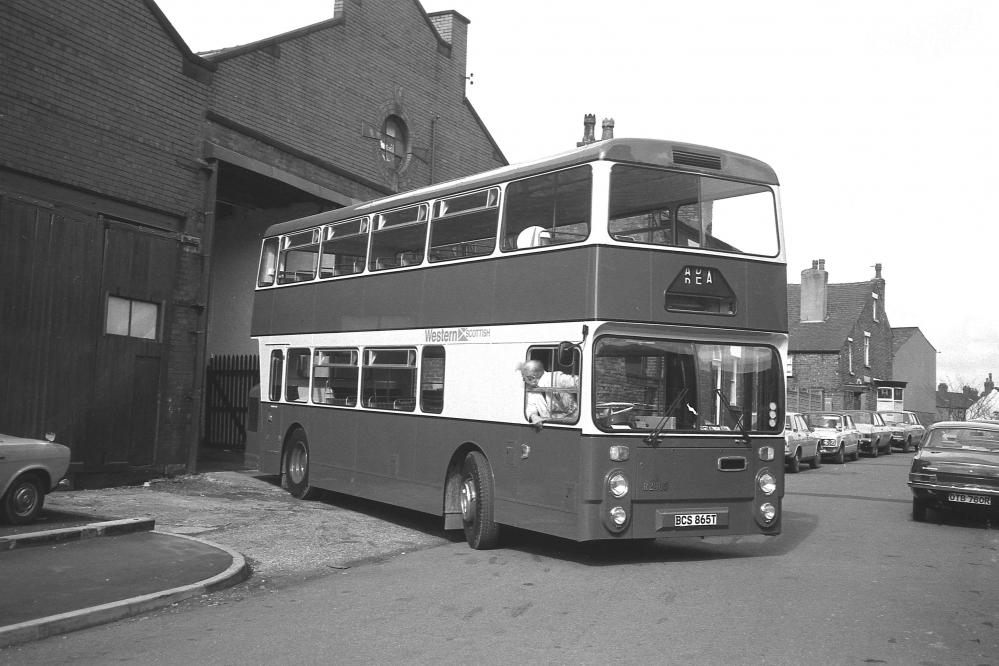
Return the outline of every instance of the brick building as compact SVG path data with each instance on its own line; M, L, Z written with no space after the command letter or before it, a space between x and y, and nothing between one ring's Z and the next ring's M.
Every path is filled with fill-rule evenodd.
M417 0L336 0L329 20L244 46L199 55L192 53L153 0L10 0L0 16L0 352L0 432L36 436L50 430L73 449L71 473L81 486L194 469L203 425L204 367L211 354L253 353L248 334L250 296L261 231L270 223L505 165L505 158L465 96L467 19L455 12L426 13Z
M885 306L885 281L881 274L881 264L876 264L874 279L865 282L829 284L824 260L817 260L801 274L801 284L788 284L789 365L787 369L788 409L794 411L814 409L880 409L903 408L907 382L894 377L894 337ZM935 379L935 358L930 387Z

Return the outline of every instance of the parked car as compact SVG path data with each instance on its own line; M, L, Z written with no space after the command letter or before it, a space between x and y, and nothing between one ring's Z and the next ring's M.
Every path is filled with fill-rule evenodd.
M912 411L884 411L880 414L892 430L892 445L901 448L903 452L909 452L917 448L925 432L925 428L920 422L918 416Z
M866 453L875 458L882 452L890 455L891 449L892 429L886 423L879 412L867 410L851 410L846 413L852 417L859 432L859 446L861 451Z
M798 473L802 462L807 462L813 470L821 465L821 455L818 448L818 440L809 428L801 414L790 412L785 414L785 469L791 473Z
M70 462L70 448L55 442L0 434L0 519L13 524L25 524L35 519L42 509L45 495L56 488L65 475Z
M848 458L856 461L859 457L859 433L852 419L848 414L841 412L810 412L802 414L812 433L819 439L819 449L822 456L832 458L833 462L841 465Z
M936 422L928 430L919 451L912 459L908 483L913 494L912 515L915 521L925 521L928 509L969 510L999 512L999 424L980 422L951 422Z

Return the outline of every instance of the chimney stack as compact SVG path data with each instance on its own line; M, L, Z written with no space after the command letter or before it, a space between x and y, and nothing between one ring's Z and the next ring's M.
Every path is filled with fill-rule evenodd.
M812 267L801 272L800 303L800 322L822 322L826 320L827 310L827 294L828 274L825 268L825 259L812 260Z
M577 147L580 147L594 143L596 141L594 132L596 120L595 118L595 114L586 114L584 117L584 134L581 141L577 143Z
M993 382L992 373L989 373L988 378L984 384L984 395L988 395L993 389L994 391L995 386Z

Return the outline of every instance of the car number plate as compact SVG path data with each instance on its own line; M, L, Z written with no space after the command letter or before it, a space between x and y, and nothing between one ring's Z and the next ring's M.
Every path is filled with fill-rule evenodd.
M991 497L985 496L970 495L951 493L948 496L948 500L952 502L975 504L990 506L992 504Z
M674 527L716 526L718 517L715 513L686 513L684 514L676 514L674 517Z

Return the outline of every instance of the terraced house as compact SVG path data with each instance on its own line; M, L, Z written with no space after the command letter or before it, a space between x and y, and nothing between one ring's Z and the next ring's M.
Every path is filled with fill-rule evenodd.
M897 336L888 319L882 264L875 264L875 276L869 281L850 283L830 283L824 260L820 259L801 272L801 283L788 285L789 362L787 368L788 409L793 411L857 409L905 409L919 412L925 423L933 422L935 413L935 383L936 353L916 327L907 327Z

